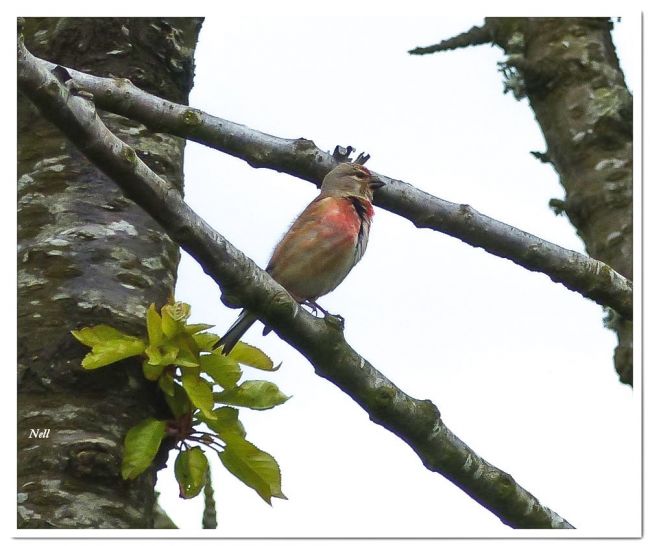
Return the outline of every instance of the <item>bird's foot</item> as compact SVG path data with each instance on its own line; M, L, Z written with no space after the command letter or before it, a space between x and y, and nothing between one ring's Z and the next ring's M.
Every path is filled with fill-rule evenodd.
M307 306L315 316L318 316L318 310L323 314L323 319L329 324L342 331L345 327L345 319L340 315L334 315L319 305L315 301L309 300L303 302L303 305Z
M318 316L318 311L320 311L323 315L324 320L329 324L337 328L338 329L343 330L344 328L345 319L341 315L328 313L328 311L314 301L308 300L302 303L309 308L313 312L315 316Z
M345 320L343 316L336 314L332 314L326 313L324 320L329 324L342 331L344 330Z

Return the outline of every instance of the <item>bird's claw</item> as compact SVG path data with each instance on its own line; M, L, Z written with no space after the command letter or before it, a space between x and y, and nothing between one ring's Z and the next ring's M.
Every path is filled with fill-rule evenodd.
M344 325L345 319L341 315L335 314L331 314L321 306L314 301L307 300L302 303L306 306L311 310L315 316L318 316L318 311L320 311L323 315L324 320L329 324L334 326L342 331L344 329Z
M319 310L325 316L329 314L325 309L315 302L313 301L308 300L302 303L307 306L315 316L317 316Z
M341 315L335 314L331 314L327 313L324 318L324 319L328 324L333 326L342 331L344 330L345 324L345 319Z

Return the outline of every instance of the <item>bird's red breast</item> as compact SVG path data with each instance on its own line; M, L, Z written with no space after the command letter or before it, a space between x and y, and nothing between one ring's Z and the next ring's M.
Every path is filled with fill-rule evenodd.
M353 197L343 197L319 196L306 207L277 246L266 270L299 301L315 299L333 290L345 277L360 258L363 253L367 239L367 230L373 211L371 203L365 199Z

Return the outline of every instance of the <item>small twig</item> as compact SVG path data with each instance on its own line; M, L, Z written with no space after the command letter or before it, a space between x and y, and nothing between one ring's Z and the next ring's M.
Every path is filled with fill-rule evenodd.
M437 44L425 47L417 47L408 51L409 54L416 55L423 55L443 51L489 43L492 39L489 26L485 25L481 27L474 26L469 30L449 39L443 40Z

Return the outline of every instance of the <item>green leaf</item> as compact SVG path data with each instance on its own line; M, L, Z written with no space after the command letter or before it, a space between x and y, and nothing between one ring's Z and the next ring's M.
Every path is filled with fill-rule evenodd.
M164 305L161 310L162 322L161 326L163 333L169 340L185 330L185 321L189 315L190 310L190 306L182 302L176 302L176 303Z
M210 328L214 327L214 325L213 325L201 323L197 324L193 324L187 325L185 327L185 332L192 335L196 334L197 332L201 332ZM213 335L215 334L211 334L209 335Z
M173 376L169 373L164 372L158 380L158 386L165 394L173 397L175 392L174 389L174 380Z
M174 382L173 385L173 394L171 395L166 392L164 394L167 404L176 418L189 413L192 409L191 403L185 390L178 383Z
M275 370L272 360L262 351L255 347L242 342L238 342L229 354L229 357L242 364L262 370L271 371Z
M157 381L161 376L165 370L165 368L161 366L151 366L146 360L142 365L143 374L147 380L152 381Z
M73 336L82 343L92 348L91 352L86 355L82 361L82 366L86 369L95 369L134 356L142 354L145 350L145 346L143 341L137 337L128 335L116 329L106 325L98 325L96 326L83 328L79 330L72 331Z
M173 364L178 357L179 349L178 347L171 343L165 343L158 347L156 346L150 346L146 348L145 353L148 358L148 363L152 366L167 366Z
M192 334L194 340L200 351L205 351L203 352L211 351L216 343L220 338L215 334L207 332L200 333L196 333Z
M182 368L182 386L194 406L203 412L207 417L214 418L212 411L214 404L212 389L211 385L204 379L198 375L198 370L186 368Z
M231 435L236 435L243 438L246 436L246 432L242 423L238 418L239 410L228 406L216 408L212 413L216 416L212 418L207 417L201 413L199 413L200 420L206 424L210 429L218 434Z
M241 481L256 491L270 505L272 497L287 499L281 490L281 474L278 464L271 455L259 449L255 445L237 435L227 435L224 439L226 443L224 450L218 454L225 468Z
M208 374L216 382L225 389L233 388L242 376L242 371L238 363L233 359L228 356L225 356L219 353L213 353L199 356L200 362L201 370Z
M208 461L203 451L198 447L193 447L188 450L183 451L177 456L174 467L176 478L179 486L181 498L192 498L198 495L206 483L208 465Z
M180 322L185 322L189 316L191 311L191 307L189 304L179 301L174 302L166 304L163 308L165 308L170 317L175 321Z
M92 347L96 345L115 340L124 339L124 338L139 339L128 335L110 326L104 324L100 324L92 327L85 327L80 330L74 330L71 332L74 337L83 344Z
M82 366L86 369L96 369L142 353L144 349L144 343L140 340L136 339L131 341L115 341L100 345L95 346L91 353L87 354L82 361Z
M176 337L174 341L179 349L178 357L175 362L178 365L192 367L198 367L200 363L199 358L199 348L192 336L183 332Z
M214 393L214 400L219 403L245 407L258 410L268 409L286 402L290 397L281 392L275 383L259 380L248 380L231 389L226 389L222 392Z
M165 435L166 424L165 421L158 420L151 418L147 418L130 429L127 434L125 440L124 451L121 471L123 479L134 479L149 467L155 456Z
M163 340L162 321L161 315L157 311L154 303L152 303L147 310L146 319L148 338L149 345L155 347L161 344Z

